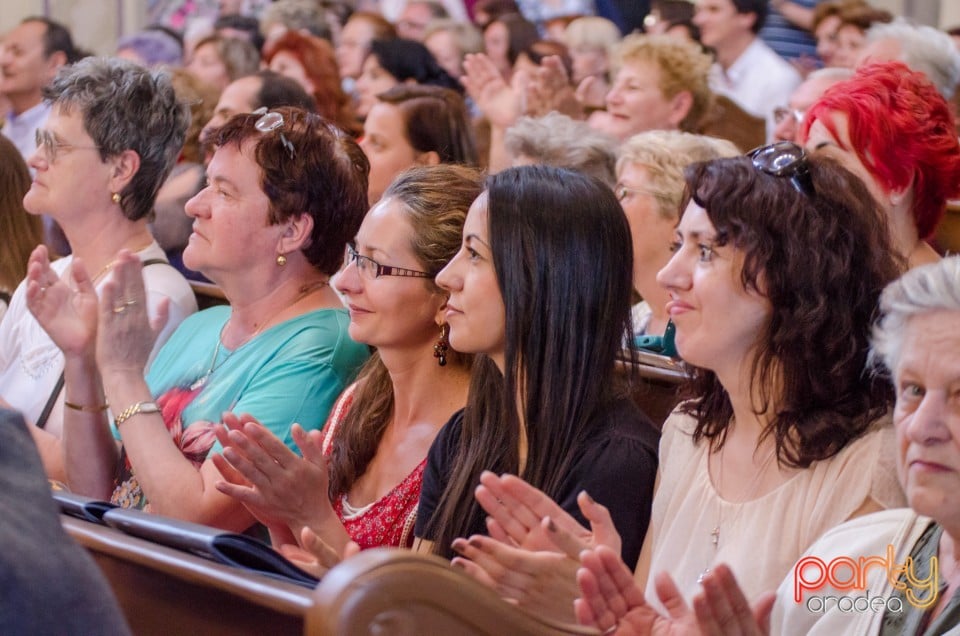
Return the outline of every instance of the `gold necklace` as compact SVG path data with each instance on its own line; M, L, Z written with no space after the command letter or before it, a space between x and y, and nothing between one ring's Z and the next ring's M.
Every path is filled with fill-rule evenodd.
M723 458L726 447L722 447L719 454L719 464L716 492L718 506L716 523L709 535L716 555L719 549L723 511L723 502L720 495L723 479ZM776 446L775 444L760 466L756 474L751 480L747 488L736 503L742 505L736 509L735 521L744 504L752 500L760 485L762 476L766 473L772 460L776 455ZM702 583L703 579L710 571L709 564L698 577L697 582ZM708 463L708 480L709 478L709 461Z
M110 261L102 268L99 271L90 281L95 285L99 279L103 276L118 262L115 259ZM150 242L142 246L132 250L131 251L136 254L150 247L154 243L153 239L151 238Z
M205 373L189 386L191 391L202 388L206 384L212 373L232 357L232 353L252 340L263 331L270 322L284 311L294 306L308 296L324 287L329 283L329 279L307 284L301 287L299 295L292 301L267 317L251 335L236 346L233 351L217 364L222 344L223 337L232 317L226 321L220 331L210 364Z

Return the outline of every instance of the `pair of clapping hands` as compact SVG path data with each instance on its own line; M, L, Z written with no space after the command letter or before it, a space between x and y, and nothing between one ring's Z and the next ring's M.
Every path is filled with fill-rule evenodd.
M318 431L307 432L298 424L292 425L291 434L302 455L295 453L252 416L224 413L222 417L223 426L216 429L217 437L223 447L223 453L210 455L223 480L214 484L218 490L240 501L257 520L268 528L275 547L287 558L306 571L320 578L328 570L345 558L359 552L360 547L349 539L338 520L327 495L329 479L327 463L322 450L322 433Z
M142 265L138 257L129 250L121 250L115 259L92 278L79 258L75 258L62 279L52 268L46 246L39 246L32 253L28 262L26 297L27 306L38 322L66 357L95 356L99 369L142 374L157 336L166 324L169 310L169 299L162 299L157 306L157 312L153 319L148 318L146 292L141 273ZM102 286L99 299L95 288L96 279L109 272L110 276Z
M582 491L577 501L592 529L586 529L546 495L517 477L484 472L474 496L487 513L488 536L477 535L454 541L453 548L459 555L452 563L497 592L505 599L542 616L571 616L571 607L578 622L621 636L647 634L680 635L766 635L774 597L766 594L751 609L729 568L720 564L704 577L702 593L694 599L692 611L667 573L658 574L655 580L656 593L669 614L663 617L645 601L644 592L620 557L620 539L607 510Z
M539 68L532 72L519 71L512 84L508 84L492 61L483 53L466 55L464 62L464 75L461 80L468 93L493 126L505 129L511 127L521 115L537 117L556 111L576 119L582 118L583 108L576 92L571 84L562 60L557 56L548 56L544 58Z

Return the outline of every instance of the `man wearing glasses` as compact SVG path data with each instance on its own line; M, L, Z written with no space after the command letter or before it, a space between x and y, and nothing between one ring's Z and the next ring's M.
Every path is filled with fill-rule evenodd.
M798 135L805 112L823 95L826 90L835 84L850 78L853 74L850 69L831 67L812 72L802 84L792 93L786 106L778 106L772 110L774 122L773 137L773 142L788 141L799 143Z

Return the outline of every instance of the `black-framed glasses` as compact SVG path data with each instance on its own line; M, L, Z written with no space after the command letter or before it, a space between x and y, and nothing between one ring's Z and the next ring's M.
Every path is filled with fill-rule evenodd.
M47 163L53 163L57 160L58 155L61 150L87 149L92 150L100 150L99 146L82 146L60 141L48 130L40 128L35 129L35 142L37 149L43 151L43 156Z
M815 192L809 172L806 152L801 146L789 141L783 141L756 148L746 154L752 161L754 167L764 173L775 177L788 179L796 190L809 198L813 197Z
M434 275L426 272L405 268L395 266L383 265L372 259L357 252L354 246L348 244L347 249L347 253L349 261L356 264L359 273L364 277L370 280L376 279L382 276L391 276L425 278L433 278Z
M252 113L261 116L254 124L255 129L262 133L267 133L279 131L279 136L284 147L288 153L291 159L295 157L296 153L294 145L287 139L282 130L285 123L284 117L281 113L274 111L267 111L266 107L260 107Z

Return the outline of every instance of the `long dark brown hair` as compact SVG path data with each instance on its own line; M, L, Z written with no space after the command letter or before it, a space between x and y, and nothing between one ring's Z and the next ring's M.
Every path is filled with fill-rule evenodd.
M600 181L577 172L542 165L506 169L487 179L490 248L506 315L503 375L487 356L479 356L475 364L462 431L451 474L427 530L437 553L449 556L452 539L467 535L480 510L472 494L483 470L520 473L521 477L556 499L579 450L595 431L589 424L619 391L614 387L614 360L631 329L632 243L626 219L612 191ZM518 394L521 395L527 446L526 462L520 472Z
M384 193L383 200L394 199L402 204L413 230L413 252L422 269L435 275L452 259L460 247L463 224L469 207L480 193L482 180L479 171L460 166L438 165L431 167L413 168L401 174ZM334 437L329 464L329 495L333 500L347 493L374 457L385 430L393 415L394 395L390 376L378 354L374 353L360 372L352 403ZM448 366L469 367L473 357L450 352ZM431 291L441 292L432 279L423 279Z
M789 179L771 176L757 170L747 158L741 157L694 164L684 174L690 198L705 210L717 233L717 244L730 244L745 253L741 279L745 288L763 292L772 306L772 315L757 339L757 350L750 376L759 390L758 414L769 414L771 421L765 434L774 436L779 462L788 466L806 468L813 462L833 456L861 434L893 404L890 384L866 371L870 329L882 289L902 271L890 244L884 217L863 183L833 160L814 156L807 159L814 192L810 197L796 190ZM684 393L690 400L681 408L697 419L694 441L709 440L713 449L722 447L733 413L730 397L712 371L692 367L692 379Z
M41 218L30 214L23 208L22 199L30 187L31 179L27 166L16 147L6 137L0 136L0 236L4 237L3 246L0 250L0 292L12 292L26 275L27 264L31 251L43 241Z

